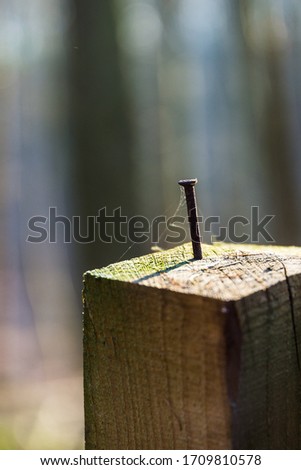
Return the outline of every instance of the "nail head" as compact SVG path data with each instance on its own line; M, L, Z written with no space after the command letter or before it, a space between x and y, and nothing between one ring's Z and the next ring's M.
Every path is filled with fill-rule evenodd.
M195 177L194 179L188 179L180 180L179 179L178 184L184 187L194 186L198 181Z

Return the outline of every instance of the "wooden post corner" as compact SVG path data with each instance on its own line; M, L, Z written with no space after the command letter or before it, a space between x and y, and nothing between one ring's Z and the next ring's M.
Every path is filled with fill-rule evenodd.
M86 449L301 449L301 377L300 372L301 350L301 248L224 245L203 246L203 260L194 260L189 244L174 249L137 258L85 273L84 278L84 382Z

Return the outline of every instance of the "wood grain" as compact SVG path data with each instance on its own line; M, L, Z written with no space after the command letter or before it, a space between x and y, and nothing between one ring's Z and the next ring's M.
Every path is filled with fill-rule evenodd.
M193 261L190 245L184 245L175 249L138 258L86 273L84 279L84 364L86 449L297 449L301 448L300 425L300 403L301 273L301 248L275 247L204 246L204 260Z

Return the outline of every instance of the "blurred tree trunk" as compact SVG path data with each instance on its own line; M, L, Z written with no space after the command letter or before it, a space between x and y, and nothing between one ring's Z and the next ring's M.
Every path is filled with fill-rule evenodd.
M270 169L270 185L274 198L273 205L274 212L279 214L278 222L279 237L280 243L287 244L291 243L296 244L300 243L297 230L297 222L299 217L299 213L297 205L296 191L294 185L292 153L288 107L288 104L286 99L282 69L283 62L282 52L271 50L267 57L267 66L270 80L272 85L270 94L267 98L265 113L265 124L262 130L263 141L266 152L266 163Z
M106 206L108 215L112 215L112 210L122 205L122 213L129 214L134 212L132 187L131 134L130 115L121 67L116 35L116 21L113 1L92 0L85 2L74 0L75 17L72 40L72 68L71 72L73 117L74 125L74 178L73 182L75 205L83 223L83 233L86 225L85 217L96 215L99 209ZM126 249L127 245L116 243L104 244L97 239L96 243L85 244L76 246L77 251L81 251L81 264L82 270L88 269L116 261Z
M274 226L278 244L300 244L300 232L299 227L300 217L297 205L297 192L294 175L294 162L292 142L291 117L288 100L288 85L285 75L286 59L290 45L287 39L287 34L284 16L284 12L277 7L273 9L264 2L256 6L256 10L263 8L261 12L261 21L258 22L258 11L256 11L257 19L252 11L253 6L247 0L234 0L235 11L240 15L239 19L242 42L244 42L251 87L250 88L256 122L256 137L261 146L265 173L267 200L266 208L269 212L276 215ZM260 96L260 107L259 105L258 96Z

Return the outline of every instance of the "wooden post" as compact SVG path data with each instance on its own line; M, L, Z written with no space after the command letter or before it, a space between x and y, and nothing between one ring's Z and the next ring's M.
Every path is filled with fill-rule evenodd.
M301 248L268 247L227 245L203 246L204 259L193 261L190 245L184 245L174 249L115 264L102 269L87 272L84 277L84 374L86 449L301 449L301 377L300 373L301 335Z

